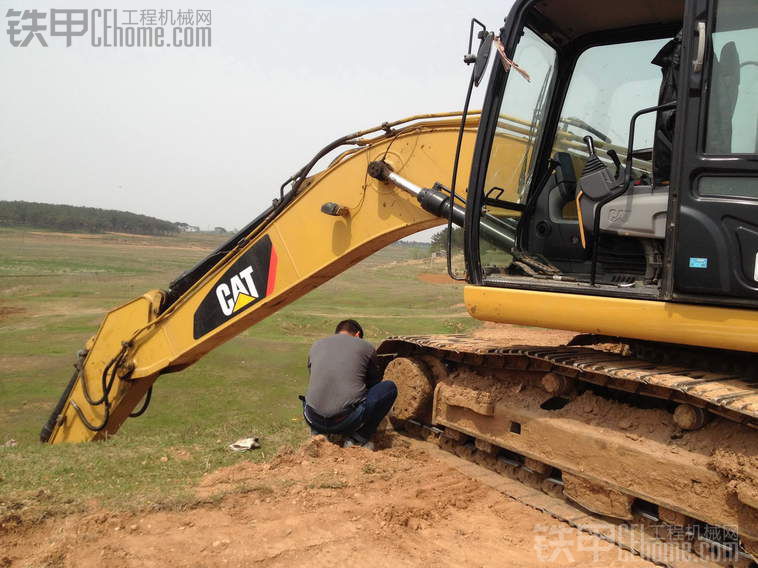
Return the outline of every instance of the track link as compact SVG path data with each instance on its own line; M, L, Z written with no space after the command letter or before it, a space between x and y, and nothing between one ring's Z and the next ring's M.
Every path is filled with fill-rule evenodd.
M503 347L490 340L474 338L464 335L390 337L379 346L379 354L430 354L442 359L487 368L500 369L553 371L568 377L620 391L699 407L734 422L758 429L758 380L738 374L717 373L679 365L664 365L589 347L572 345L548 347L518 346Z
M675 415L677 420L698 430L713 415L732 423L744 434L758 427L758 395L752 378L652 362L624 355L605 344L596 348L579 345L545 347L523 346L503 347L489 340L458 335L395 337L384 341L377 351L388 362L398 358L417 363L435 377L431 385L433 404L419 406L418 415L397 421L404 428L424 438L436 441L441 448L455 455L464 473L470 473L509 496L581 530L618 545L660 565L681 568L685 566L756 566L747 550L756 555L756 541L742 536L742 545L738 545L737 535L729 530L697 520L670 500L659 508L632 491L630 495L623 484L609 485L597 478L584 479L581 461L570 464L568 470L546 460L540 462L527 446L523 451L500 441L487 427L495 417L494 405L474 386L469 388L476 400L465 403L452 402L452 416L446 403L454 393L455 380L439 379L453 371L463 375L468 370L494 376L503 373L528 377L561 396L574 397L578 389L593 389L612 400L616 397L626 403L631 399L642 408L665 409ZM607 487L612 498L627 499L627 507L634 501L634 523L648 525L645 531L627 521L622 523L606 510L586 509L587 501L573 502L571 491L564 492L563 475L575 486L587 482L591 488ZM678 534L671 540L683 542L684 546L667 545L656 535L664 525ZM755 504L739 505L755 519ZM748 520L744 527L750 535L756 530L755 521ZM692 550L706 551L704 557L696 558ZM680 407L695 414L679 413Z
M590 512L554 493L550 495L527 485L515 478L520 467L527 476L530 472L526 468L506 459L502 465L483 456L481 451L471 448L470 444L457 442L445 435L454 433L412 420L397 424L406 434L432 444L426 447L434 456L467 476L534 510L544 513L584 533L594 536L655 564L667 568L718 568L735 565L731 563L709 562L676 544L669 543L639 525L619 523L599 518ZM702 545L711 548L717 544L704 542ZM551 480L560 485L560 480Z

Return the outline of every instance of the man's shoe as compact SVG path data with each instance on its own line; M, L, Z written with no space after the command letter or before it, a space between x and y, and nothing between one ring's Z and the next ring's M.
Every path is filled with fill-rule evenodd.
M337 445L343 445L345 438L345 436L341 434L329 433L331 434L325 434L325 435L329 442L330 442Z
M357 447L361 447L369 450L374 452L375 448L374 443L371 441L361 442L353 438L349 438L344 442L343 447L344 448Z

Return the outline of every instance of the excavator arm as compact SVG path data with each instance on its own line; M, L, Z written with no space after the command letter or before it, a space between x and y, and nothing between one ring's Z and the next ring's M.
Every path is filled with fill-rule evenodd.
M327 147L291 179L292 189L230 241L172 284L167 291L152 290L107 313L98 331L79 354L75 372L40 436L42 441L52 443L89 441L113 435L128 417L141 414L149 403L153 383L161 374L178 371L194 363L205 354L385 246L415 232L441 224L444 201L450 202L442 186L418 196L418 187L402 188L387 177L400 175L428 187L451 178L454 152L461 132L459 176L467 175L471 160L478 118L474 112L462 129L459 113L414 117L344 137ZM346 144L352 145L319 174L307 176L316 161L330 150ZM423 205L439 214L430 213L421 206L422 196L434 203ZM373 177L367 172L373 161L374 165ZM141 410L134 410L144 398Z

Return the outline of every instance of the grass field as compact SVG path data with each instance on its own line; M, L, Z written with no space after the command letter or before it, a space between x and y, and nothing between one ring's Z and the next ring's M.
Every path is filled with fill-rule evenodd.
M410 247L390 246L219 348L187 370L158 379L151 407L142 418L128 420L117 436L102 443L46 447L38 442L38 433L70 375L75 353L95 331L105 311L151 288L161 288L220 243L219 236L190 234L174 237L144 237L120 235L78 235L4 229L0 231L0 518L11 513L33 518L87 508L132 509L182 508L198 504L192 487L204 473L243 459L265 459L283 445L298 443L306 436L297 398L307 385L306 357L310 343L331 332L336 321L351 316L363 323L369 340L377 344L387 335L462 332L476 325L463 309L461 285L423 282L418 274L444 272L443 265L410 259L419 253ZM252 454L233 454L225 448L231 441L247 435L260 435L264 447Z

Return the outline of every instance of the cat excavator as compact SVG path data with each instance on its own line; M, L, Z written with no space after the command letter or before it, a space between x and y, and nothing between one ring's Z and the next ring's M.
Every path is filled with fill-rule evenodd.
M157 377L182 370L219 345L383 247L415 232L444 224L463 228L463 255L447 250L450 277L465 278L464 298L469 314L477 320L574 331L577 336L564 346L513 345L467 335L391 337L378 346L386 377L397 382L400 393L392 415L396 425L500 475L511 497L640 553L638 546L594 527L604 518L627 527L636 522L672 528L680 541L700 545L701 558L719 552L721 565L749 566L758 554L758 120L758 8L752 0L663 0L619 3L602 0L516 0L497 35L472 20L466 62L473 65L464 112L416 116L347 135L325 147L284 183L274 203L239 233L163 290L152 290L107 313L99 329L79 353L73 375L40 437L50 444L104 439L147 408ZM483 110L468 112L470 94L490 68ZM321 172L312 170L326 155L335 156Z

